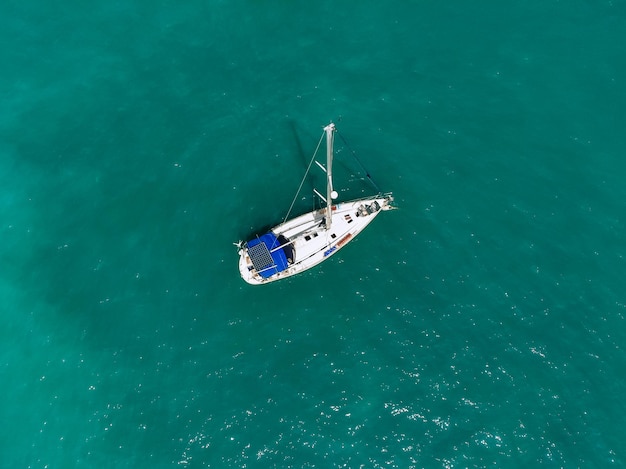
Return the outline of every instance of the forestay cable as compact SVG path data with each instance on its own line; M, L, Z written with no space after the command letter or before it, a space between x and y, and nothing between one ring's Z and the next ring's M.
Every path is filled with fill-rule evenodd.
M358 163L363 171L364 172L365 172L367 178L379 194L383 193L382 192L378 186L374 181L367 170L362 163L358 157L355 151L350 146L343 136L340 132L337 132L345 145L351 151L352 155Z

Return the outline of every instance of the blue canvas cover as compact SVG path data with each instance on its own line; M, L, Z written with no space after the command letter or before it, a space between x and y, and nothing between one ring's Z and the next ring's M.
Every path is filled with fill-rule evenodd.
M277 249L280 244L276 236L270 232L248 242L248 253L256 270L263 278L267 278L288 268L288 262L286 254L282 248Z

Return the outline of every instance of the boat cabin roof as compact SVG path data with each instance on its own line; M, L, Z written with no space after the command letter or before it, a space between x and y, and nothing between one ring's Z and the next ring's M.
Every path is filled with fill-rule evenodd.
M286 270L290 264L284 249L280 247L284 243L272 233L270 232L248 242L247 245L250 258L255 269L263 278L267 278L279 272Z

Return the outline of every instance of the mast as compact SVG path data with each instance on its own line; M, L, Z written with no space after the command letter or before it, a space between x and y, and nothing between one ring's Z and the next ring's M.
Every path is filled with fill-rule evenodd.
M327 163L326 167L327 181L326 213L326 222L325 224L326 230L330 230L332 221L332 200L337 197L337 193L333 190L332 179L332 170L333 148L335 126L332 122L324 128L326 134L327 146Z

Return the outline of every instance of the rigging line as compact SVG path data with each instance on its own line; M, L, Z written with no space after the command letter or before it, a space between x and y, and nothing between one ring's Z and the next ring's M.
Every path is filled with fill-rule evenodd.
M320 146L323 140L325 133L322 133L322 136L321 136L314 153L309 163L303 178L295 195L292 201L288 211L283 221L285 223L289 216L297 198L299 194L306 179L313 162L314 161Z
M366 174L366 176L370 183L371 183L378 193L382 193L382 192L378 186L374 181L365 167L358 157L355 150L352 149L346 140L341 133L337 131L339 135L343 142L348 148L351 151L352 155L361 167L361 168Z

